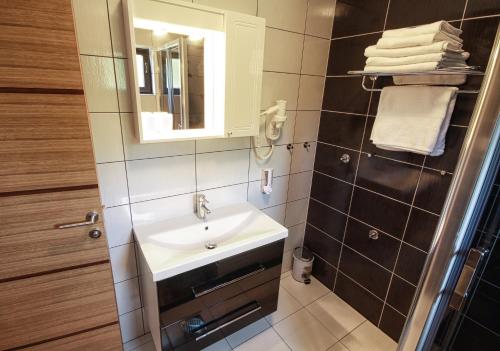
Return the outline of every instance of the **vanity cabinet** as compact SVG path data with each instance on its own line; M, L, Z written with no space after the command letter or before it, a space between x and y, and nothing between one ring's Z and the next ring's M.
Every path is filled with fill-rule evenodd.
M284 240L280 240L273 243L212 263L161 281L153 282L148 274L147 269L143 269L143 285L154 284L145 287L146 310L147 318L157 349L163 351L180 350L184 351L201 349L255 321L275 311L277 307Z

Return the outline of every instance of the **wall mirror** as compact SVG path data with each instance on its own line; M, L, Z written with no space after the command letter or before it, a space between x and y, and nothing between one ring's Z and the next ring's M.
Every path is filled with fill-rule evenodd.
M207 7L175 0L127 0L123 2L128 41L130 82L133 87L133 100L136 117L136 133L138 140L142 143L221 137L246 136L258 134L258 117L260 102L265 21L261 18Z

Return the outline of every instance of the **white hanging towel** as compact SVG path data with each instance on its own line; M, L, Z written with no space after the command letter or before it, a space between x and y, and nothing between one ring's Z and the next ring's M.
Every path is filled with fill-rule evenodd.
M445 21L441 20L433 23L422 25L404 28L384 31L382 37L394 37L409 36L423 34L436 33L442 31L458 37L462 34L462 30L457 28Z
M463 40L456 36L448 34L444 32L437 32L439 33L423 34L411 36L397 37L391 37L383 38L379 39L376 45L377 49L390 49L410 47L428 45L437 42L444 41L452 43L455 47L462 48L462 44Z
M425 155L438 156L444 154L446 134L454 107L458 88L454 87L418 86L391 86L383 89L381 95L376 118L370 138L377 147L395 151L407 151Z
M449 42L441 41L426 45L412 47L391 49L381 49L374 45L370 46L365 49L364 55L367 57L403 57L426 54L438 53L445 52L462 53L461 45L457 46Z

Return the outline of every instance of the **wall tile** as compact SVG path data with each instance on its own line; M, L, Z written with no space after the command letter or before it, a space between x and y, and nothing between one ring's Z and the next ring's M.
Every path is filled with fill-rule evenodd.
M90 115L90 121L94 154L96 163L120 161L124 161L122 138L119 113L95 113Z
M111 42L106 0L72 0L74 11L74 18L76 30L79 52L86 55L112 56Z
M384 22L389 0L337 0L333 28L332 37L335 38L373 32L382 31L384 28Z
M295 132L293 136L293 143L302 143L306 142L316 141L318 137L318 132L320 121L320 111L297 111L295 126Z
M235 151L229 151L200 154L196 155L196 164L197 189L201 190L230 185L241 183L248 182L249 150L237 150Z
M118 112L118 102L116 88L115 76L112 58L89 56L81 56L80 58L85 94L87 102L87 107L90 112Z
M285 241L285 246L284 251L287 251L292 250L302 245L304 239L305 229L305 223L302 223L288 228L288 236Z
M348 212L353 187L351 185L333 178L329 177L319 173L314 173L311 191L311 197L344 213Z
M316 76L300 75L300 86L299 91L298 110L320 110L322 105L324 85L325 83L325 78Z
M286 204L276 206L267 208L262 210L262 212L269 216L279 223L283 225L284 225L285 214L286 208Z
M292 110L297 109L297 103L299 83L299 75L282 73L268 72L264 72L262 80L262 89L261 108L264 110L274 105L276 101L282 99L287 101L287 109Z
M109 207L127 204L129 201L127 183L127 179L124 162L117 162L115 163L98 164L96 167L102 204L107 207Z
M307 199L299 200L287 203L285 221L285 226L290 227L301 223L306 221L308 208L308 204L309 200Z
M294 135L295 123L297 111L289 111L289 109L286 113L287 118L281 130L280 136L277 140L273 141L274 145L284 145L292 143ZM267 125L270 123L273 116L269 115L270 116L261 116L260 121L259 131L259 135L252 139L252 143L258 147L270 146L271 142L265 135Z
M497 312L500 307L500 288L494 285L481 281L478 284L473 296L471 299L469 307L466 313L468 317L481 323L485 327L496 333L500 333L500 322L498 319Z
M135 277L137 276L137 269L135 251L135 247L134 243L131 243L120 246L114 247L110 249L110 258L112 266L113 279L115 283L121 282Z
M226 138L208 139L204 139L196 140L196 152L199 153L222 151L235 150L242 149L246 149L250 148L250 137L239 137L237 138Z
M313 173L311 170L306 172L298 173L290 175L290 181L288 189L288 198L287 196L288 201L293 201L308 197L309 197L310 193Z
M416 208L412 208L412 209L407 227L404 238L404 241L425 251L429 249L434 236L435 230L437 226L439 220L439 216L420 210Z
M398 341L404 326L405 318L390 306L386 305L384 309L380 323L380 329L385 333L390 336L393 340Z
M496 15L500 14L500 6L496 0L468 0L465 15L466 18L471 17L476 17L492 15Z
M195 159L194 155L188 155L186 156L180 156L150 159L131 161L127 161L127 167L129 182L129 189L131 202L136 202L194 192L196 191L195 167Z
M235 185L208 190L204 190L203 192L210 203L208 206L211 210L214 209L235 204L247 202L247 192L248 184L239 184Z
M360 153L326 144L318 143L317 148L315 164L315 170L348 182L353 183ZM342 162L341 159L345 154L351 159L346 163Z
M359 150L362 142L364 128L366 117L362 116L324 111L321 114L321 119L318 136L318 140L327 143L356 150Z
M195 153L195 141L185 141L162 143L152 143L140 144L135 136L134 123L134 115L130 113L121 113L121 121L124 147L126 160L135 160L139 159L152 158L193 154Z
M284 252L282 262L282 273L283 273L288 271L292 269L293 251L292 250Z
M379 33L375 34L371 34L352 37L341 39L332 40L328 64L328 75L346 75L349 70L361 70L365 67L366 58L364 55L364 51L368 46L376 44L381 35Z
M317 256L315 256L315 260L313 265L312 274L313 276L329 289L333 291L333 286L337 270Z
M122 338L122 342L124 343L136 338L144 334L144 331L142 315L142 309L138 309L120 316L119 319Z
M304 245L311 250L317 255L321 256L321 258L329 263L334 266L338 266L338 260L340 256L341 244L340 242L327 235L308 225L306 228L304 240Z
M460 351L467 351L476 349L479 350L495 350L500 348L500 341L498 336L470 319L464 318L456 339L453 344L453 350Z
M426 169L424 167L419 183L415 199L415 206L432 212L436 214L440 214L447 195L448 189L453 175L448 174L442 175L437 171Z
M134 226L155 222L186 215L194 214L195 193L187 194L137 203L131 205L132 217Z
M289 176L282 176L273 178L273 185L272 183L273 190L271 194L266 194L262 193L261 188L261 181L254 181L249 183L248 188L248 202L252 203L255 206L260 209L275 206L281 204L287 203L287 193L289 181Z
M426 259L426 254L404 243L401 248L396 267L395 273L412 283L412 284L417 285L423 267Z
M118 313L120 315L130 312L137 309L141 307L140 293L139 288L138 278L134 278L115 284L115 290Z
M321 230L340 241L343 240L344 231L347 219L346 215L345 215L311 199L309 204L309 208L307 222L317 228Z
M130 206L127 205L104 209L104 219L108 244L109 248L122 245L132 242L134 240L132 232L132 226L130 210Z
M293 33L286 31L271 28L267 28L265 38L264 61L264 70L269 71L293 73L300 73L302 53L304 42L304 35Z
M128 59L122 59L118 58L114 60L115 72L116 76L117 92L120 112L133 112L134 110L130 94L132 92L129 79L129 74Z
M304 47L302 59L302 65L301 74L324 76L326 73L326 68L328 61L328 57L330 46L330 40L324 39L319 38L306 35L304 42Z
M333 23L333 19L335 12L335 0L309 0L308 7L306 25L306 34L317 36L329 39L331 38L332 27Z
M416 288L407 282L396 276L393 277L390 288L388 293L387 302L401 313L407 315L409 311Z
M310 142L309 147L305 147L304 144L295 144L293 149L290 173L295 173L308 171L313 170L314 166L315 155L317 143L315 142Z
M323 105L323 109L332 111L358 113L359 114L363 114L367 113L370 98L370 94L362 89L361 84L361 78L355 77L326 77Z
M268 160L259 160L256 158L254 150L251 150L250 155L250 169L249 176L250 180L261 180L261 170L264 168L273 168L273 176L276 177L282 176L287 174L290 172L291 154L287 148L285 144L281 146L275 146L273 154ZM266 148L259 148L258 152L262 154L266 154L270 148L264 147Z
M127 48L125 34L125 30L123 13L122 0L107 0L110 26L112 42L113 54L114 57L118 57L127 58Z
M244 13L255 16L257 13L257 0L193 0L193 2L201 5L210 6L227 10Z
M307 9L307 0L258 0L258 16L266 18L266 26L292 31L304 34Z

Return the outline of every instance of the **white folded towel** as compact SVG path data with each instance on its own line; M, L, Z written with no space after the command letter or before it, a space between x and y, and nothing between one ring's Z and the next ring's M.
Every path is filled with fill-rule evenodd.
M416 63L431 62L440 62L445 61L453 64L453 61L457 61L457 63L462 63L469 58L470 54L466 52L460 54L456 53L441 52L439 53L434 53L401 57L370 57L366 60L366 64L372 66L386 66L403 65Z
M389 49L411 47L418 46L427 45L431 44L435 42L446 41L451 43L460 49L461 49L463 40L461 38L448 34L444 32L437 32L439 33L424 34L412 36L398 37L393 37L383 38L379 39L376 45L377 49Z
M388 73L399 73L418 72L422 72L433 71L439 69L453 67L461 67L465 68L469 66L464 62L466 61L461 62L455 61L451 62L441 61L437 61L433 62L427 62L411 64L404 65L384 66L377 66L367 65L363 68L365 72Z
M367 57L403 57L417 55L436 53L446 52L457 53L462 53L463 51L460 46L457 46L449 42L441 41L426 45L413 47L392 49L380 49L375 45L370 46L365 49L364 55Z
M397 151L407 151L425 155L438 156L443 154L445 146L445 138L449 123L454 108L458 87L397 86L383 88L380 99L377 114L370 138L375 145L380 148Z
M456 74L451 75L441 74L428 74L424 75L411 75L397 76L393 76L393 80L395 85L455 85L461 85L465 83L467 79L467 75L463 74L458 75Z
M457 28L445 21L441 20L433 23L422 25L404 28L384 31L382 37L394 37L411 36L415 35L424 34L436 33L442 31L458 37L462 34L462 30Z

